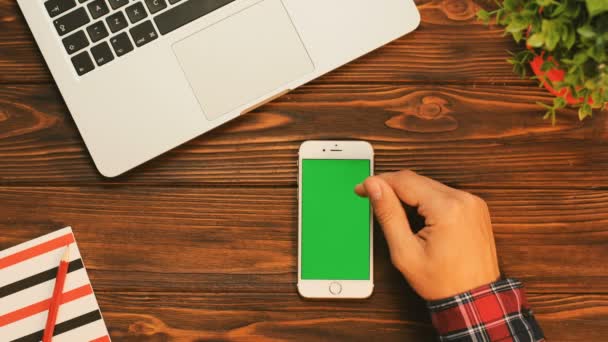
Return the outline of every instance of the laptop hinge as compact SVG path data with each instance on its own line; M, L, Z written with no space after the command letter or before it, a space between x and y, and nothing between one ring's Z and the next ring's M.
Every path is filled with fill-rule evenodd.
M240 115L243 115L256 109L268 103L273 101L286 94L290 92L293 89L287 89L265 100L246 109L242 111Z

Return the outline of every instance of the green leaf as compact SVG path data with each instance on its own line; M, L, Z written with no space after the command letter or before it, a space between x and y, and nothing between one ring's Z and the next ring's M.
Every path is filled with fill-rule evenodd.
M592 80L587 80L584 85L584 87L590 90L594 90L594 89L598 88L596 83Z
M566 107L567 103L565 99L562 97L556 97L553 102L554 106L553 108L557 109L561 109Z
M536 33L532 35L527 39L527 42L530 46L535 47L541 47L543 46L545 42L545 38L543 33Z
M545 46L548 51L554 51L561 38L561 33L564 29L563 25L557 20L547 20L543 20L541 25L543 34L545 38L544 41Z
M517 10L520 5L521 7L521 4L522 0L504 0L503 5L504 8L508 11L513 11Z
M574 64L579 66L583 64L587 61L588 57L587 53L584 51L580 51L574 56L573 61Z
M562 36L562 40L563 42L566 46L569 51L572 48L576 42L576 35L573 27L571 23L570 23L565 26L567 28Z
M558 33L554 30L545 34L545 44L547 51L551 51L555 50L556 47L560 40L560 38L559 33Z
M587 0L585 1L586 3L587 9L591 17L593 17L602 13L608 11L608 1L606 0Z
M593 92L592 91L591 98L593 102L593 107L596 108L601 108L603 105L602 97L601 95L601 91L599 90L597 90Z
M584 103L579 109L578 113L579 117L580 122L581 121L588 117L591 117L592 115L592 110L591 106L587 103Z
M523 39L523 32L521 31L517 32L513 32L512 35L515 41L518 43Z
M551 17L554 18L561 16L566 10L569 2L568 1L564 1L559 3L558 3L551 14Z
M592 27L590 25L586 25L578 28L577 31L582 37L587 38L591 38L595 37L596 34Z
M529 24L524 19L519 16L513 16L511 21L507 26L505 30L510 33L523 31L523 30L527 29Z
M555 4L555 1L553 0L536 0L536 2L539 6L543 7L547 7L553 4Z
M568 19L571 19L576 18L579 16L581 7L583 7L584 6L578 4L580 0L565 0L566 2L566 10L564 13L564 17Z
M477 12L477 19L484 22L484 23L488 23L491 17L490 13L487 11L483 9L482 9Z
M554 68L556 66L550 61L546 61L542 64L541 69L542 71L546 72Z
M554 29L554 24L552 20L543 19L541 22L541 29L542 31L545 35Z

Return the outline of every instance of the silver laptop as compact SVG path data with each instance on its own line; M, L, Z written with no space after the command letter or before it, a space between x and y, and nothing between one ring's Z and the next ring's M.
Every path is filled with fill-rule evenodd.
M17 0L99 171L107 177L117 176L159 155L405 34L415 29L421 20L412 0L82 0Z

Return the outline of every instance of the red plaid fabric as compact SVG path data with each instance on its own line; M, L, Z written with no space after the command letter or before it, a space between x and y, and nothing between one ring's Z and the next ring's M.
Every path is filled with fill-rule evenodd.
M505 279L444 300L429 302L428 306L430 310L433 324L438 332L440 341L475 342L540 342L545 341L541 328L537 323L528 305L522 283L512 279Z

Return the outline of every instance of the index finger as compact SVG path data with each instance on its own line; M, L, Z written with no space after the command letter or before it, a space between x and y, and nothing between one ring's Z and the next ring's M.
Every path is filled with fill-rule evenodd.
M410 170L406 170L397 172L381 174L379 177L383 178L395 191L402 201L408 205L414 207L418 207L422 204L432 202L439 195L443 195L446 191L446 186L431 179L420 175Z

